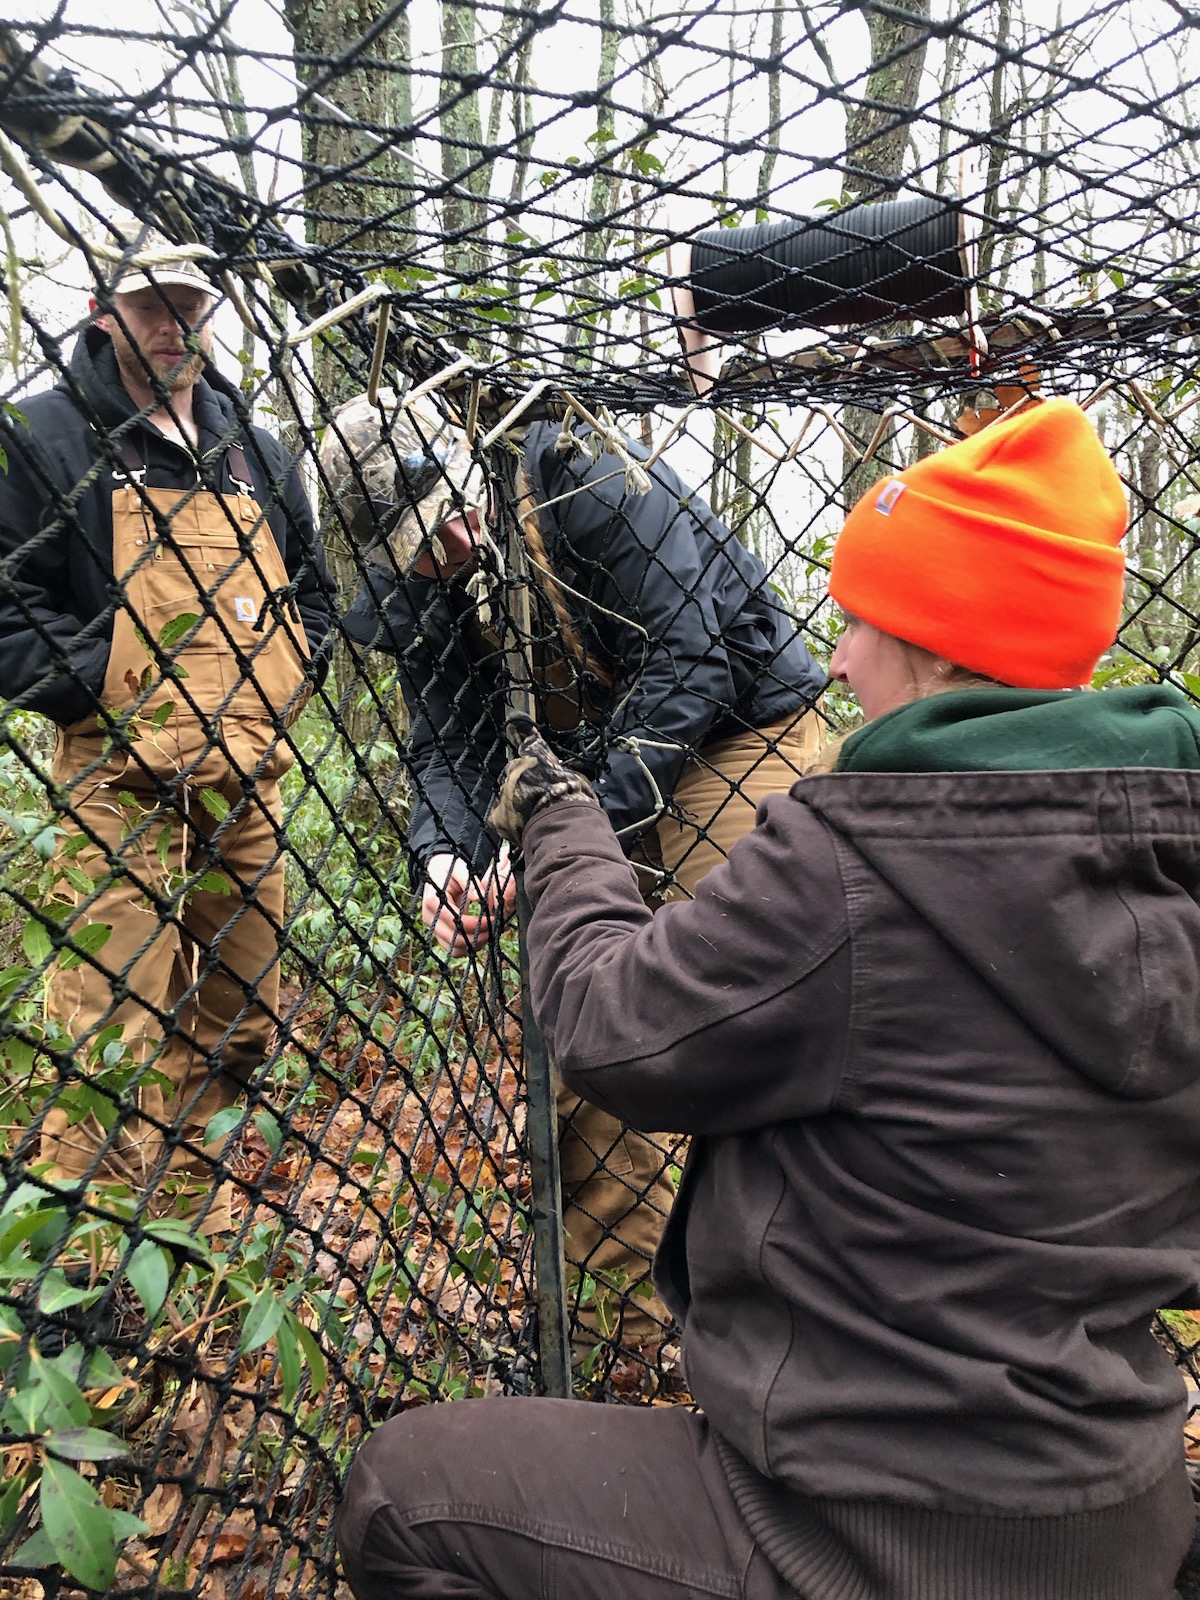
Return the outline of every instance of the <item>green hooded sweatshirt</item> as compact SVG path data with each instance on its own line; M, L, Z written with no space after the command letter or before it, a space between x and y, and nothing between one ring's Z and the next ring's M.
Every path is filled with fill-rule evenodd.
M953 691L909 703L874 720L845 740L836 765L836 772L941 772L1148 768L1200 770L1200 711L1178 690L1166 683L1100 691L1042 691L1003 687Z

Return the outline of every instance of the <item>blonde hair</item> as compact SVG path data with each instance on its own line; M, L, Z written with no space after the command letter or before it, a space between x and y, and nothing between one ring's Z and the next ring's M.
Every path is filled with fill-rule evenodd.
M580 672L586 668L607 688L612 687L612 674L595 655L586 652L575 621L549 557L538 519L537 509L524 468L520 468L517 475L518 515L535 583L550 606L568 655Z
M912 672L913 692L907 704L948 693L977 688L995 688L1004 686L999 680L942 660L923 648L902 640L896 640L916 657L923 657L933 668L932 672L919 677L914 660ZM830 737L815 760L804 776L830 773L835 770L843 747L847 740L872 723L868 722Z

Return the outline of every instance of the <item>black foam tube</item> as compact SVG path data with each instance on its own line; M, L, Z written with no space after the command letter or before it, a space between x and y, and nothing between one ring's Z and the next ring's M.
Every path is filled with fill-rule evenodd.
M693 238L689 279L694 301L693 324L712 334L749 333L771 328L826 327L902 317L924 320L964 313L967 285L960 243L960 214L957 205L938 198L914 197L852 206L828 215L737 228L704 230Z

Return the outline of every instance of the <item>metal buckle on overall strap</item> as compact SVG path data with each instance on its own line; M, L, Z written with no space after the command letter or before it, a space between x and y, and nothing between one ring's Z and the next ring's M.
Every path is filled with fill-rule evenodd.
M116 469L115 475L133 485L145 487L146 465L132 437L128 434L123 434L116 441L121 466ZM255 491L244 451L240 444L232 444L226 454L226 467L236 492L246 495L253 499Z

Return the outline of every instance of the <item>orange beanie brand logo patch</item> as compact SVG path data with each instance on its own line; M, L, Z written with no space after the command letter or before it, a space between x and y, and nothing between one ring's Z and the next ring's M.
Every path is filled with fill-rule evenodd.
M889 516L899 499L906 491L907 485L898 479L894 479L886 483L880 491L875 502L875 510L885 516Z

